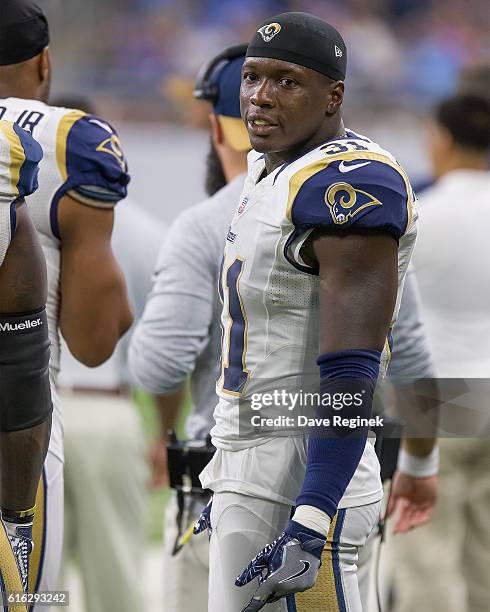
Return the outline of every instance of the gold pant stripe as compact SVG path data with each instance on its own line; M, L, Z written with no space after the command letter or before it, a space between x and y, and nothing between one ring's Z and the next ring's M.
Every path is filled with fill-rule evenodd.
M46 476L44 468L42 474L38 487L36 499L36 511L33 526L33 534L34 548L30 558L29 575L29 591L33 592L38 590L42 567L44 559L46 530L45 532L46 519L45 515L46 511Z
M12 605L9 606L5 600L6 593L18 593L22 592L22 584L20 575L14 555L7 534L5 527L0 519L0 576L1 598L1 608L3 612L8 612L12 611L19 612L26 612L26 606L22 604Z
M343 517L346 510L339 510L333 518L327 537L327 542L322 554L322 564L314 587L302 593L298 593L294 596L295 604L295 612L345 612L345 604L343 598L343 593L338 591L338 585L336 581L335 571L338 566L338 540L342 529Z

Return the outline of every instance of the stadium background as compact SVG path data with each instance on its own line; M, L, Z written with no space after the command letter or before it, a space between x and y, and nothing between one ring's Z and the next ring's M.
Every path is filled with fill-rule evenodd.
M349 63L345 115L349 127L368 134L394 153L416 183L429 177L425 140L425 124L433 104L454 89L459 69L467 63L489 56L489 34L490 16L486 0L236 0L37 0L49 17L51 29L51 49L54 65L53 98L62 95L80 95L89 98L95 105L98 113L112 122L120 132L129 162L131 175L130 196L167 226L179 211L203 198L204 159L208 146L206 105L191 99L193 79L200 64L227 46L248 40L258 24L265 18L286 10L306 10L326 19L341 31L347 43ZM149 591L149 609L161 609L160 590L161 517L165 494L153 495L151 501L146 580ZM68 575L69 588L73 589L71 611L83 611L76 572ZM146 398L139 397L149 436L153 428L152 411Z

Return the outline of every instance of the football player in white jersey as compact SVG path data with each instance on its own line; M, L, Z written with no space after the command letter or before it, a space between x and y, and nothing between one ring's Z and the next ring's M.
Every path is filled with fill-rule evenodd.
M2 608L7 609L6 592L15 597L27 589L29 558L32 548L32 532L36 494L49 441L52 407L49 379L49 340L45 306L47 288L45 259L23 198L37 189L38 164L42 157L41 147L28 133L12 123L0 120L0 484L1 519L0 524L0 577Z
M63 449L60 405L55 388L59 365L59 331L63 335L72 354L87 366L97 366L111 355L118 340L131 324L132 316L123 275L113 255L110 242L116 203L126 196L128 180L127 167L117 134L107 122L77 110L53 107L47 105L51 77L48 26L41 9L29 0L1 0L0 25L0 117L16 123L32 133L42 146L45 155L39 167L39 190L27 199L47 262L48 278L47 312L52 351L50 369L54 408L51 439L38 498L38 511L34 525L34 551L31 557L30 591L56 589L62 540L63 478Z
M241 109L254 151L250 152L248 176L227 237L221 277L223 312L222 372L217 387L219 397L212 434L217 451L201 476L202 486L215 491L195 530L210 529L209 611L252 612L268 604L267 610L361 610L356 573L357 553L377 524L382 494L379 466L367 429L377 377L384 374L389 359L391 330L396 320L404 279L416 237L416 214L412 189L405 173L391 154L369 139L345 128L341 118L347 50L340 34L326 22L305 13L285 13L263 23L249 45L242 74ZM316 410L321 426L310 432L308 445L298 417L286 422L304 400L301 386L316 378L322 395ZM273 416L272 426L261 422L260 415ZM296 398L281 400L282 390L294 393ZM335 423L338 415L348 420Z

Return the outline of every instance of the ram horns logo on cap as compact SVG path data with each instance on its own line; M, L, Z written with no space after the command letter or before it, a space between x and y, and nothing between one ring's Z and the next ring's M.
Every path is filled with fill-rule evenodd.
M281 29L281 25L275 22L262 26L257 32L260 33L264 41L265 42L269 42L275 36L279 33Z

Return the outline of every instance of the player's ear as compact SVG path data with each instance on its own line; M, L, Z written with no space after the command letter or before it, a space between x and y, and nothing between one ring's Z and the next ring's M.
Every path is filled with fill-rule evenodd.
M331 116L335 114L339 110L341 105L342 105L345 87L343 81L333 81L330 85L329 98L328 96L327 103L326 114Z
M215 146L223 144L224 138L223 131L218 118L213 112L209 116L209 121L210 121L212 141Z
M39 78L41 82L45 82L50 79L51 67L51 62L50 55L48 47L45 47L40 54L39 58L38 67Z

